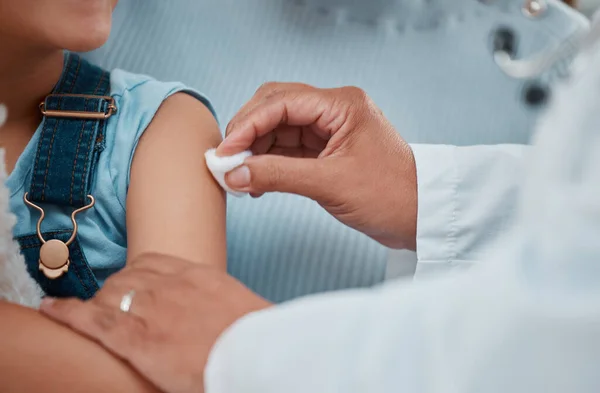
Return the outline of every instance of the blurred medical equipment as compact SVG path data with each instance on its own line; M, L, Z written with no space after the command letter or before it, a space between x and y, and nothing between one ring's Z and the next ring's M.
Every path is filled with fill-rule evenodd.
M550 96L550 84L567 73L569 59L558 62L537 77L523 79L510 77L496 64L494 41L499 31L508 31L513 35L512 52L516 59L526 59L549 48L571 44L570 38L589 27L587 19L558 0L549 0L537 11L527 14L524 10L529 0L255 0L249 1L227 0L121 0L115 12L113 35L105 47L87 56L104 67L117 67L148 74L163 80L181 80L209 95L224 126L261 83L272 80L305 82L320 87L354 85L364 88L409 142L457 144L528 143L532 129ZM338 223L311 201L294 196L278 194L255 199L229 199L228 224L229 271L266 298L279 301L310 293L343 288L369 286L399 275L412 274L415 268L414 255L388 249ZM431 268L443 270L457 267L454 261ZM470 248L478 249L480 237L474 236Z
M543 50L539 53L526 59L519 60L514 58L514 34L509 30L502 30L497 32L494 43L494 58L498 65L510 76L516 78L530 78L537 77L556 63L562 60L571 58L578 52L595 43L600 36L600 32L598 29L589 33L584 29L574 31L574 34L563 42L558 43L552 47ZM529 15L533 15L538 12L542 12L545 2L538 0L529 0L523 12Z

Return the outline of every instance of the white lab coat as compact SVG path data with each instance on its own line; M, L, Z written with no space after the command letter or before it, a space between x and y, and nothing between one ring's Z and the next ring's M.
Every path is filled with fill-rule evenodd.
M346 291L302 299L245 317L224 333L213 349L205 374L207 393L316 393L320 392L367 393L514 393L600 393L600 164L600 49L595 48L578 59L571 82L555 90L554 103L539 128L535 147L523 157L524 147L510 146L461 148L434 146L416 148L420 195L418 227L418 251L421 265L479 261L471 269L415 282L390 282L376 289ZM500 228L510 228L502 241L491 243ZM504 211L517 211L514 221Z
M524 145L494 145L461 147L444 145L412 145L417 167L418 191L417 251L418 261L415 277L419 280L433 275L469 267L474 263L482 260L485 250L497 240L499 236L509 228L516 212L519 185L522 179L528 150L532 147Z

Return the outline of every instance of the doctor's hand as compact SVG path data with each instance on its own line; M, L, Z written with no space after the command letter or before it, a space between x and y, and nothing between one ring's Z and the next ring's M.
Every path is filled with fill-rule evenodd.
M245 160L245 165L229 173L225 179L231 188L258 196L267 192L286 192L308 197L316 201L338 220L389 247L416 249L417 188L415 163L411 148L399 135L383 114L363 91L354 87L320 89L301 84L269 83L261 87L252 98L228 124L226 138L217 150L217 155L226 156L251 149L255 155Z
M85 302L76 299L56 300L42 302L41 311L51 318L68 326L102 345L109 351L126 362L160 390L169 393L202 393L204 384L204 371L211 349L221 334L240 318L252 312L271 307L269 303L220 270L165 255L151 254L140 256L121 271L110 277L95 297ZM121 311L120 306L123 296L135 290L128 313Z

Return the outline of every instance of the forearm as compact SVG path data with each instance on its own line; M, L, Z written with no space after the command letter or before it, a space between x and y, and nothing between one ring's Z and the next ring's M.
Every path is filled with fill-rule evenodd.
M101 393L110 392L137 393L157 392L152 387L124 363L118 360L97 344L50 320L33 310L0 302L0 363L0 379L3 393L33 392L42 390L47 393L80 392L92 393L96 392Z

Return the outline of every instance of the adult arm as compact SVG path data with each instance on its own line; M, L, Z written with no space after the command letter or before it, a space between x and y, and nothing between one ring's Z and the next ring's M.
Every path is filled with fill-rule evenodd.
M80 392L144 393L157 391L126 364L113 356L102 347L67 328L41 315L33 310L0 301L0 390L4 393L14 393L42 391L46 393Z

